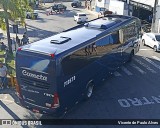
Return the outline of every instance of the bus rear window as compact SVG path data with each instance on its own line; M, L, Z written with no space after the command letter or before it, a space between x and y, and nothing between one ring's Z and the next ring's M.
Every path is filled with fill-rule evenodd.
M27 55L21 54L23 55L19 54L18 53L17 58L16 62L18 67L21 68L27 68L33 71L40 72L49 73L51 68L49 67L51 67L51 63L50 60L42 57L37 56Z

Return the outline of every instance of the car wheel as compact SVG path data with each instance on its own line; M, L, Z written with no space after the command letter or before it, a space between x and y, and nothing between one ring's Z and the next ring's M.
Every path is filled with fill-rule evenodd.
M156 44L153 48L154 51L157 52L157 47Z
M35 19L39 18L37 17L39 16L35 16Z
M143 46L147 45L145 44L145 40L143 38L142 42Z
M88 83L88 84L86 88L84 96L86 97L84 97L86 101L88 99L92 96L93 92L93 88L94 86L93 82L92 82Z
M28 15L25 17L28 19L31 17Z

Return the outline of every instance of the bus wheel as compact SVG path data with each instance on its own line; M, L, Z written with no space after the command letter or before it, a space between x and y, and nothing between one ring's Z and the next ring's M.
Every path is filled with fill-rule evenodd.
M128 62L131 62L134 55L134 50L132 50L129 56Z
M153 49L156 53L157 51L157 47L158 46L154 45Z
M92 95L93 93L93 89L94 85L91 81L90 84L89 82L86 88L85 95L84 93L85 97L85 100L89 99Z
M143 46L147 45L145 44L145 40L143 38L142 42Z

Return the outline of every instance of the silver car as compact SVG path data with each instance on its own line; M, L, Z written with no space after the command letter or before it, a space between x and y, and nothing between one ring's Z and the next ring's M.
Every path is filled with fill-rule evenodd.
M153 49L155 52L160 51L160 33L144 33L142 37L142 44L145 45L149 46L149 47L153 48Z

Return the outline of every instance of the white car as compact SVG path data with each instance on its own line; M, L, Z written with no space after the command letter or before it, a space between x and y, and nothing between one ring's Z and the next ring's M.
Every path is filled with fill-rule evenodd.
M160 51L160 33L145 33L144 35L143 33L142 40L142 44L145 45L149 46L154 49L155 53L156 51Z
M86 22L88 19L85 13L76 13L78 14L74 15L74 19L77 23Z

